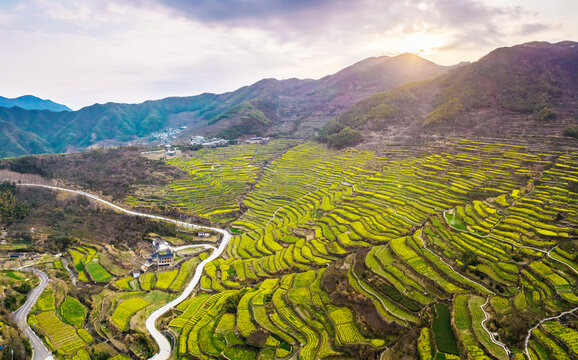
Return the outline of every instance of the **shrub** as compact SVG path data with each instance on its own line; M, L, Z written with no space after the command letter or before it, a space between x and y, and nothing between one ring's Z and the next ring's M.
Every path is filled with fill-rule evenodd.
M557 118L557 114L553 111L548 108L549 107L544 107L539 111L537 112L536 117L537 120L542 121L552 120Z
M578 126L574 126L572 127L568 127L563 131L563 135L569 137L573 137L578 139Z
M330 121L320 130L317 140L321 142L327 142L329 137L330 136L338 133L345 128L345 125L341 124L334 119Z
M21 284L14 287L14 289L18 292L22 294L26 294L31 291L31 287L30 283L21 283Z
M43 176L47 176L46 170L44 166L40 162L37 158L30 156L20 157L15 159L10 162L10 168L12 171L24 174L34 174Z
M358 144L362 141L362 136L360 132L349 127L346 127L338 133L333 135L329 136L327 142L330 148L341 149L347 147L354 146Z

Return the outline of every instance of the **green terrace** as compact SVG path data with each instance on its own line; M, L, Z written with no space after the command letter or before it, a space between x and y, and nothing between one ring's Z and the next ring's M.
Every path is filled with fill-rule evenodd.
M179 353L204 358L273 358L298 354L299 358L312 359L351 354L362 348L369 353L387 346L398 352L394 339L404 334L414 337L421 350L433 358L456 358L468 353L478 359L507 359L505 348L493 342L496 338L519 358L525 347L510 323L523 314L525 331L541 318L577 306L576 289L576 261L571 240L576 237L577 187L578 153L535 153L524 147L457 140L431 152L385 152L383 157L371 152L352 150L332 152L315 143L305 143L290 149L269 163L252 189L241 199L245 211L230 225L236 235L229 244L225 256L208 264L201 282L203 293L178 309L183 312L170 322L179 335ZM380 324L367 325L368 316L343 299L356 297L369 306L367 312L378 315ZM491 327L499 330L493 339L481 324L488 313ZM532 334L532 348L553 349ZM409 330L424 323L423 319L432 318L418 335ZM569 351L571 345L562 345L563 351ZM307 287L300 286L305 276ZM456 335L449 340L449 331Z
M180 168L188 174L187 178L175 181L168 185L167 189L138 189L135 194L127 199L127 203L134 206L145 206L169 208L175 208L182 212L189 213L218 222L233 220L240 212L240 200L257 182L268 163L296 144L295 140L276 140L263 144L246 144L210 149L197 150L192 157L179 157L169 160L169 164Z

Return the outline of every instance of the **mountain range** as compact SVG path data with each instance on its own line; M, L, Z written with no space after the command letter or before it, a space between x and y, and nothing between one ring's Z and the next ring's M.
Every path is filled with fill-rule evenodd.
M325 140L346 128L359 130L367 143L375 144L396 137L418 137L425 134L449 137L453 136L475 138L487 137L516 139L549 136L562 136L565 129L577 128L578 122L578 43L566 41L561 43L533 42L506 48L496 49L476 62L457 68L436 78L421 82L406 84L391 91L373 95L359 102L327 124L321 132Z
M37 153L60 152L86 147L109 140L122 142L136 139L166 128L187 126L181 137L195 134L233 138L245 135L267 135L308 138L320 134L322 139L338 135L345 129L358 131L368 144L389 137L431 134L470 136L528 136L540 134L560 135L565 127L577 125L578 46L575 42L566 41L558 43L535 42L495 50L474 63L450 67L441 66L412 54L369 58L319 80L305 79L265 79L232 92L221 94L204 94L188 97L174 97L137 104L96 104L76 111L60 112L45 110L28 110L16 107L0 109L0 157Z
M26 95L15 98L8 98L0 96L0 107L7 107L5 108L18 107L28 110L48 110L57 112L64 111L72 111L71 109L64 105L56 103L50 100L46 100L30 95Z

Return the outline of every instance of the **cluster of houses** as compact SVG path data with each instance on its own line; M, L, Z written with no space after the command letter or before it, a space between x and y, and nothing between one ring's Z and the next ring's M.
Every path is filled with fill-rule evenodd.
M240 140L243 141L244 143L251 144L263 144L267 143L270 139L269 137L254 137L244 140Z
M188 140L191 145L200 145L203 147L215 147L228 145L231 141L219 138L212 138L208 139L202 136L197 135L192 137ZM268 142L271 139L267 137L252 137L247 139L238 139L233 142L235 143L258 144L263 144Z
M174 254L169 243L159 237L153 238L153 243L154 251L151 255L141 267L141 272L146 272L149 267L156 264L160 267L164 267L172 265L174 258ZM136 279L140 274L139 272L137 276L136 270L133 275Z
M196 136L192 136L189 140L189 144L195 146L199 145L205 148L211 148L229 145L231 141L225 139L219 138L206 138L197 134ZM173 157L177 155L176 149L170 144L167 143L162 145L162 150L148 151L142 152L142 154L147 154L163 152L164 151L166 157ZM232 142L238 144L242 143L249 144L263 144L267 143L271 139L268 137L253 137L246 139L238 139Z
M147 137L147 140L168 141L169 141L173 140L177 138L178 134L187 128L187 126L181 126L183 127L175 128L170 128L159 131L153 133Z
M192 136L189 141L190 145L200 145L203 147L213 147L224 146L229 144L229 141L224 139L218 138L212 138L208 139L202 136Z
M163 145L163 148L167 157L172 157L176 155L176 150L170 144L167 144Z

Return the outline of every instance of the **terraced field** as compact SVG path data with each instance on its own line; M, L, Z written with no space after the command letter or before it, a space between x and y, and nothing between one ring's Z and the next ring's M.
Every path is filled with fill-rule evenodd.
M126 300L125 300L118 306L117 306L112 315L112 321L123 331L127 329L130 319L139 311L143 309L151 303L141 298L131 298Z
M176 335L175 353L181 358L276 359L322 359L327 358L382 359L575 359L578 351L578 271L578 152L545 147L536 148L459 140L412 148L393 147L377 152L356 150L332 151L316 143L274 139L266 145L244 145L198 151L189 157L169 160L191 175L156 194L143 187L127 200L130 204L166 210L173 208L228 227L234 235L222 257L207 264L197 293L159 322ZM144 320L153 310L175 297L189 280L198 263L209 256L206 252L191 256L181 253L167 270L150 269L135 279L128 273L107 271L105 256L98 253L99 244L77 245L68 249L80 281L77 293L57 282L42 294L29 320L61 358L83 360L104 342L111 357L119 353L148 359L156 350L145 335ZM149 251L143 248L118 250L130 254ZM53 270L68 277L61 264ZM200 240L189 234L181 242Z
M248 144L210 149L203 149L196 152L193 158L177 158L170 160L169 164L179 167L188 173L189 177L171 183L163 196L159 198L155 191L151 193L137 193L137 197L131 197L128 202L134 205L159 207L159 205L173 207L183 211L194 213L199 216L213 220L225 222L235 218L240 213L240 201L242 196L255 185L267 163L295 145L298 141L290 140L280 140L270 142L264 145Z
M79 303L77 299L68 296L64 298L61 304L56 304L55 299L56 292L54 286L50 286L42 295L39 299L33 313L29 315L28 320L29 325L37 332L44 336L47 344L50 349L61 357L72 358L79 352L86 351L87 345L93 341L91 335L83 329L84 318L86 314L86 310L83 305ZM58 293L62 290L58 288Z
M108 283L113 277L99 262L99 258L98 251L92 247L84 246L76 246L67 250L73 259L75 270L77 271L79 280L86 282L91 280L98 283Z
M508 359L525 357L524 340L529 330L542 319L576 308L578 202L578 152L534 149L519 146L458 140L431 148L405 150L387 149L380 153L351 150L334 153L312 142L296 146L269 163L252 189L241 197L243 212L230 226L236 235L229 244L226 256L207 265L201 285L207 295L199 296L181 306L180 313L169 325L180 334L178 352L202 358L275 358L296 354L304 360L337 356L370 357L385 351L391 359L403 356L442 358ZM548 353L571 355L575 348L577 320L570 315L544 323L530 334L530 358L541 359Z

